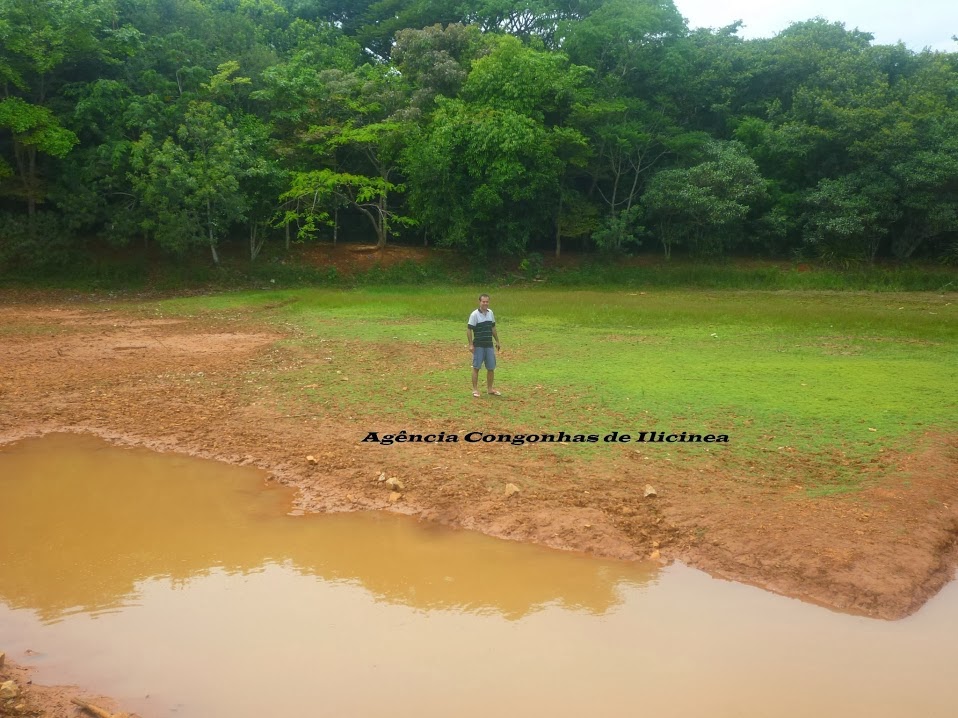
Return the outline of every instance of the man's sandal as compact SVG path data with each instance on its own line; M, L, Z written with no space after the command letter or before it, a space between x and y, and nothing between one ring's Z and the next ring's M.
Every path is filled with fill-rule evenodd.
M503 394L497 390L493 390L488 392L490 396L500 396Z
M480 398L481 395L480 395L479 391L473 391L472 395L476 398Z

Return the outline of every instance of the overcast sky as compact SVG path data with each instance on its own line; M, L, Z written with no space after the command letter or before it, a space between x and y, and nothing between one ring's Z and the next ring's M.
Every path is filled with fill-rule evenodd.
M958 44L950 39L952 35L958 35L958 0L779 0L673 0L679 11L689 22L689 27L724 27L737 20L744 21L744 28L738 33L742 38L770 37L785 29L791 22L805 20L820 16L830 21L844 22L846 29L857 29L872 33L877 44L893 44L901 39L910 49L918 51L926 47L958 53Z

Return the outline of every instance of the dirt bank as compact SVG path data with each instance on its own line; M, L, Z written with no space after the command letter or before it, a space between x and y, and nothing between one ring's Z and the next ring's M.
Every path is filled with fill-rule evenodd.
M678 559L712 573L841 610L894 620L915 610L953 576L958 549L958 437L927 434L908 455L887 455L866 469L874 478L873 487L858 493L810 499L802 488L739 473L722 465L691 469L656 460L632 449L590 462L510 446L465 444L380 446L360 443L375 417L285 414L270 391L269 375L306 359L279 343L283 331L250 312L238 318L154 318L140 312L111 309L89 298L7 296L0 303L0 443L54 431L89 432L113 441L263 467L277 480L299 488L298 511L333 511L382 508L499 536L612 557ZM448 426L430 416L416 416L415 427L422 432L476 429ZM389 493L378 478L382 472L403 482L401 497ZM656 497L643 496L647 483L656 487ZM519 494L505 495L509 483L519 486ZM362 352L360 347L342 346L339 352Z
M89 718L92 714L83 712L71 700L78 698L113 714L118 718L116 702L107 697L92 695L74 686L45 686L33 684L29 670L7 660L0 668L0 686L11 681L16 687L11 689L8 684L7 692L0 693L0 718L74 718L82 715Z

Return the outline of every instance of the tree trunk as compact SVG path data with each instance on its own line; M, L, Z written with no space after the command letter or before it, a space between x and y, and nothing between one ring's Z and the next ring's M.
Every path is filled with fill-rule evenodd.
M26 188L28 205L28 215L32 223L32 221L36 213L36 149L30 146L27 151L28 161L28 175Z
M387 232L384 220L381 217L379 222L374 222L378 240L376 245L377 249L382 250L386 246L387 238L386 232Z
M219 266L219 261L213 229L211 204L208 199L206 203L207 212L208 238L213 260L215 265Z
M259 254L265 241L265 235L262 235L257 242L258 223L252 222L250 226L250 257L251 261L255 261Z
M336 247L338 236L338 206L334 208L334 215L333 238L333 247Z
M24 145L14 137L13 143L14 155L28 209L28 217L32 228L33 219L36 211L35 180L35 149Z
M386 241L385 219L380 213L378 217L365 207L354 202L353 205L366 215L374 229L377 237L377 249L381 249L385 247ZM373 205L378 210L380 205Z
M666 260L670 260L671 254L671 247L672 241L670 235L670 231L668 228L660 226L659 230L660 236L664 251L664 256Z
M387 213L387 201L385 197L382 197L379 204L379 220L377 229L378 231L378 238L377 249L382 249L386 246L388 234Z
M560 189L559 203L556 221L556 234L555 255L556 259L560 257L561 247L561 229L562 207L562 194Z

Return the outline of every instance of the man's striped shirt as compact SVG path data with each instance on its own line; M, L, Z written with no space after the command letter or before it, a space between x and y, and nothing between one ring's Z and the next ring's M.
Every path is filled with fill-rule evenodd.
M475 347L479 347L490 348L494 346L492 332L495 325L495 321L493 311L489 308L484 315L477 309L471 313L468 321L468 325L473 331L473 342Z

